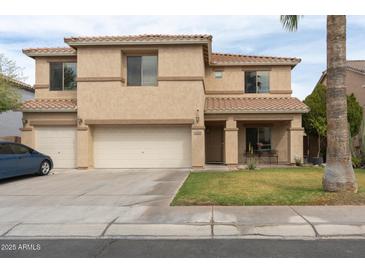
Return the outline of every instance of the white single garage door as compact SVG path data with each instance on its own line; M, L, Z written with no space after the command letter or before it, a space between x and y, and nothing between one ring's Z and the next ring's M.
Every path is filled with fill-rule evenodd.
M94 133L94 164L95 168L176 168L191 167L191 128L186 126L130 126L104 127L100 126L95 128Z
M52 158L55 168L76 168L76 131L75 127L53 126L55 127L37 127L35 131L36 136L36 150L44 154L48 155Z

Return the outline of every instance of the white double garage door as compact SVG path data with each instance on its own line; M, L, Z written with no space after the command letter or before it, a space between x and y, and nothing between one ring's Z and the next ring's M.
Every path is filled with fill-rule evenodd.
M187 168L191 167L191 128L188 126L96 126L93 130L93 156L95 168ZM76 131L75 127L38 127L35 132L36 138L36 149L45 154L51 156L54 162L55 168L76 168Z

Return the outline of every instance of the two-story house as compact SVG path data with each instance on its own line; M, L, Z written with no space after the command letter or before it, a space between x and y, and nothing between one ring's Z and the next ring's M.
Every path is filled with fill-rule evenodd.
M22 50L27 55L35 59L36 63L35 99L27 102L23 106L24 126L22 130L22 142L52 156L57 168L202 168L207 163L221 163L233 167L244 162L247 151L276 151L280 163L293 163L296 157L303 157L303 139L302 116L308 109L301 101L291 96L291 71L301 59L212 53L212 35L138 35L128 36L72 37L63 39L69 48L34 48Z

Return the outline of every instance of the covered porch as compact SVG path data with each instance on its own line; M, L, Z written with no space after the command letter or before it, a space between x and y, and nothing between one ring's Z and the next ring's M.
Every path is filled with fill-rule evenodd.
M207 101L205 117L205 160L206 164L223 164L233 168L246 164L249 159L255 159L256 164L265 165L285 165L294 163L298 159L303 160L303 137L304 131L302 127L302 115L305 105L298 100L290 97L284 98L267 98L262 97L258 99L241 98L218 98L212 102ZM277 102L279 99L283 99L279 105L274 109L264 111L257 108L264 107L269 108L268 103L272 104ZM286 111L283 108L288 105L282 103L296 103L301 109ZM251 101L255 101L257 112L251 109L247 110L250 106ZM262 104L257 105L258 102Z

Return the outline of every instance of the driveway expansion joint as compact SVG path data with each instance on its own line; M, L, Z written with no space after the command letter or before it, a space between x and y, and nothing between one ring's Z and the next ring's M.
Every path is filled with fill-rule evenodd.
M105 228L101 234L101 236L104 236L106 232L112 224L114 224L119 217L119 216L115 218L113 220L107 224Z
M289 206L290 209L299 216L308 224L310 225L313 230L315 234L316 239L317 238L321 236L320 235L314 225L315 224L313 224L306 218L291 206Z
M2 234L0 237L4 237L12 230L19 225L23 223L20 222L18 223L17 223Z

